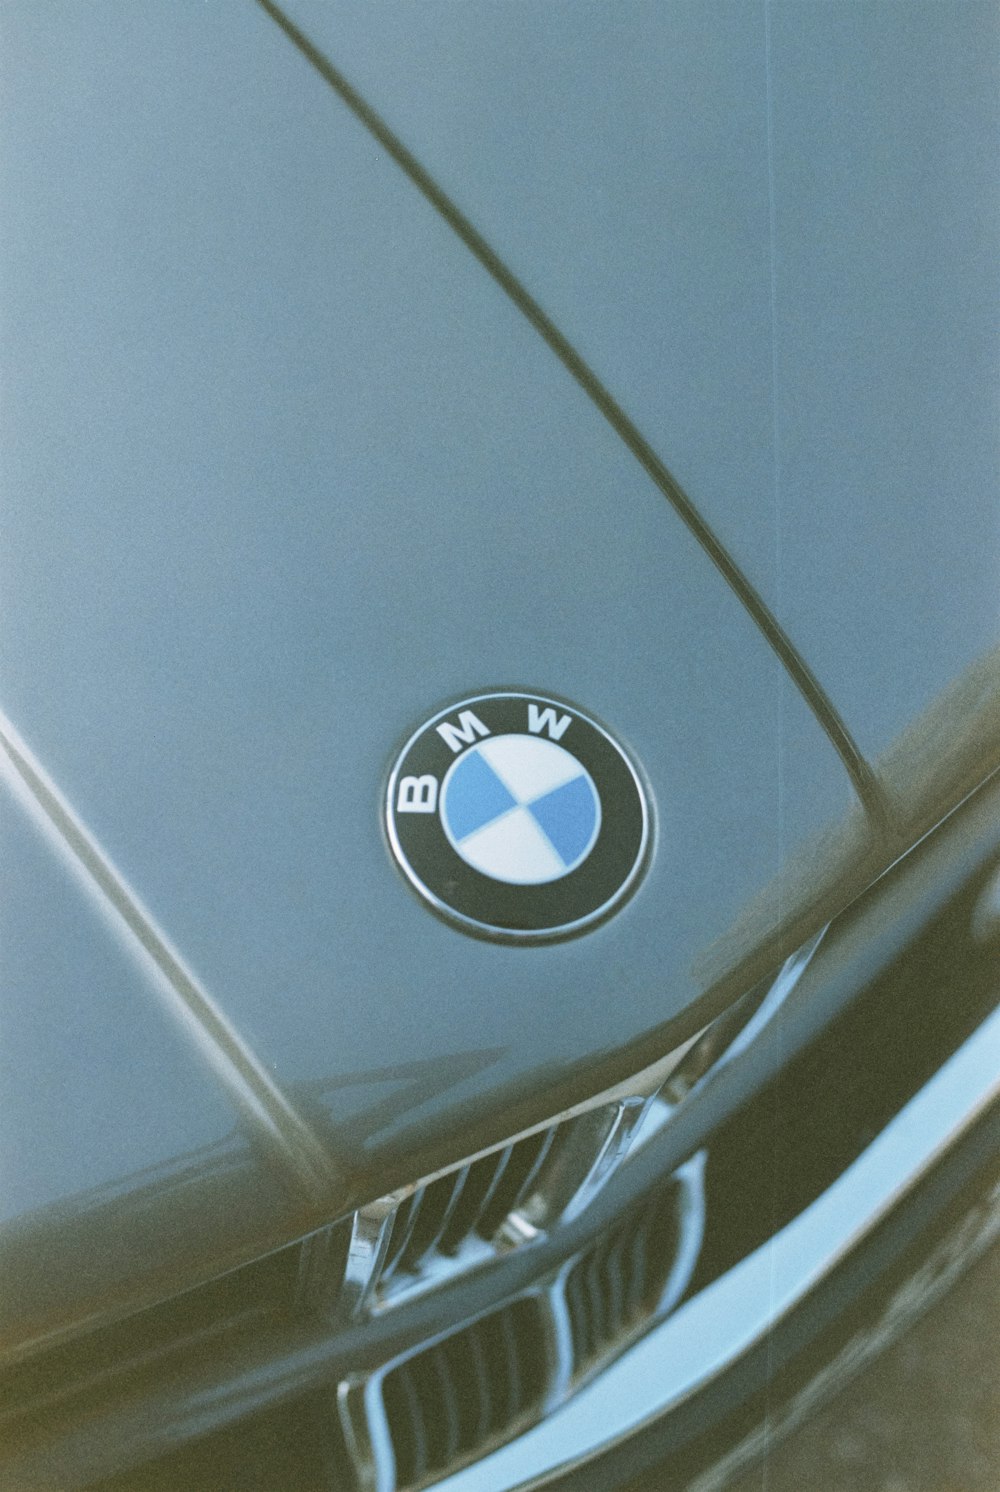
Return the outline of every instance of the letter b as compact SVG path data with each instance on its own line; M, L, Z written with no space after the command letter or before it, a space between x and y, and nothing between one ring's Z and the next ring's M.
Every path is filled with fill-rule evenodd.
M438 781L433 775L426 774L419 777L409 776L402 778L399 783L396 808L396 812L433 813L437 807Z

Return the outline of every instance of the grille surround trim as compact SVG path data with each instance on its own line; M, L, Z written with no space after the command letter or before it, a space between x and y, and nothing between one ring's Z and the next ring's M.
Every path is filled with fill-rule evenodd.
M566 1284L574 1269L585 1267L602 1252L604 1240L599 1239L500 1306L443 1331L389 1360L370 1375L355 1374L338 1385L337 1409L355 1467L358 1492L417 1492L443 1476L449 1480L462 1466L476 1472L485 1458L541 1422L567 1402L640 1339L655 1322L671 1312L685 1292L697 1263L705 1222L705 1152L701 1150L664 1183L675 1190L676 1242L655 1297L645 1310L640 1302L624 1329L582 1353L575 1344ZM482 1323L502 1318L529 1303L536 1309L539 1329L532 1356L542 1347L547 1382L532 1406L521 1410L501 1426L496 1426L483 1442L468 1449L449 1466L431 1466L425 1476L399 1481L391 1422L384 1395L387 1379L479 1328ZM640 1227L645 1226L650 1213L665 1206L661 1195L632 1209ZM632 1219L622 1223L624 1233Z

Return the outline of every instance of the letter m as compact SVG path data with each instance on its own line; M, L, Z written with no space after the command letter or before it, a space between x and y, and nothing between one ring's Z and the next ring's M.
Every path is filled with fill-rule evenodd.
M554 709L547 707L542 711L533 703L529 703L528 709L529 717L529 732L539 734L544 728L550 737L556 741L560 740L568 727L571 723L572 717L568 715L557 716Z
M446 721L435 728L453 753L459 752L463 745L467 746L472 744L477 736L487 736L490 732L470 709L459 713L459 722L457 726Z

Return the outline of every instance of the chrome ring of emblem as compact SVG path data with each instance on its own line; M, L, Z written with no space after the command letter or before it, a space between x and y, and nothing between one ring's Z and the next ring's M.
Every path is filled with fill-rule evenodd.
M412 732L395 756L384 799L385 831L393 860L421 899L442 917L472 935L508 942L545 942L572 936L597 925L624 904L637 887L650 858L652 831L650 800L639 771L611 733L588 714L559 697L516 690L498 690L465 697L437 711Z

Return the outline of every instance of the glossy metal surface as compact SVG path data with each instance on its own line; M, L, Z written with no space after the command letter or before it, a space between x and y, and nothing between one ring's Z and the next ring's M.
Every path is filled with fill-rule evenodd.
M123 1312L138 1290L148 1299L175 1293L197 1272L218 1272L245 1258L267 1234L276 1243L300 1226L301 1202L262 1158L256 1143L268 1134L264 1123L249 1122L243 1084L220 1082L218 1061L175 1020L174 993L150 958L139 960L115 920L93 901L72 857L57 854L15 777L0 770L0 819L3 842L0 912L3 979L0 1078L6 1115L0 1147L0 1356L16 1352L26 1340L45 1340Z
M283 8L396 132L566 335L690 496L804 655L867 756L875 757L960 674L1000 641L996 311L1000 195L995 178L1000 30L991 0L918 0L890 5L763 3L639 0L613 15L601 4L429 0L368 6L363 0L289 0Z
M49 1330L114 1316L314 1229L340 1212L570 1106L669 1049L765 974L907 846L873 840L833 747L747 613L657 488L520 313L259 7L238 0L157 14L119 1L85 12L67 3L5 10L4 705L14 724L8 765L50 840L47 870L36 852L4 971L28 1073L43 1052L48 1089L88 1102L73 1022L50 1022L33 983L53 946L76 947L49 993L93 1013L115 1094L150 1094L140 1132L94 1107L116 1144L61 1123L34 1129L42 1152L4 1153L18 1212L5 1226L21 1272L44 1250ZM647 54L660 101L630 184L587 158L603 148L566 106L607 50L593 16L576 24L561 118L585 176L550 165L566 202L535 183L534 231L553 205L573 227L575 266L558 231L540 256L582 285L565 301L552 280L538 291L603 373L627 350L638 377L618 392L721 532L765 595L757 563L778 536L761 493L782 512L784 603L774 602L862 741L876 750L984 644L983 539L957 588L950 544L905 545L869 485L819 471L833 409L865 474L878 430L816 388L792 417L759 376L769 358L788 386L809 387L796 329L805 281L774 302L766 251L781 200L761 197L762 160L781 170L783 130L795 136L796 11L774 11L771 114L748 58L749 12L730 11L712 36L681 6L653 49L642 32L653 12L635 6L629 65L607 96L605 140L623 161L614 92ZM620 732L654 792L661 835L647 881L620 917L571 946L524 951L475 945L427 916L395 874L377 834L379 803L394 745L442 699L489 686L548 689L577 698ZM878 465L878 490L897 500L917 461L949 467L962 494L981 491L981 363L956 363L957 337L980 310L980 280L968 269L961 308L945 285L909 350L920 409L937 402L926 339L951 350L941 363L976 428L957 453L924 422L906 461ZM546 50L518 44L524 92L507 100L507 150L536 153L534 68ZM628 306L591 291L612 231L642 250L624 274ZM989 680L899 770L909 785L983 703ZM671 170L669 230L684 242L653 251L658 198L634 186ZM856 538L858 504L885 526L881 548L819 544L823 524ZM140 1037L166 1011L180 1074L167 1094L158 1044ZM954 233L968 237L974 160L956 178ZM959 778L949 771L919 795L922 814L952 806ZM397 109L400 59L365 13ZM855 111L834 109L828 139L872 115L872 78ZM628 227L614 195L622 185L655 223ZM883 328L872 338L888 388L898 344ZM76 865L72 896L47 891L57 857ZM989 531L972 497L948 530ZM890 433L897 457L917 419L908 403ZM981 72L963 81L962 109L982 110ZM893 584L872 584L872 556L889 550ZM378 1240L359 1240L359 1288ZM514 250L514 266L534 284L537 261ZM489 175L489 142L464 132ZM359 42L343 6L336 41ZM847 642L831 620L846 593ZM985 769L977 743L964 783ZM657 411L643 413L655 365ZM660 64L689 85L663 88ZM866 39L837 34L845 57ZM834 239L856 268L857 243ZM11 817L10 852L26 837Z
M807 836L850 811L850 785L840 763L737 602L623 447L481 270L260 10L228 0L193 12L17 6L5 15L7 243L4 703L21 737L91 847L91 895L105 906L111 882L129 887L188 979L185 1010L215 1011L254 1093L286 1117L315 1177L310 1207L373 1195L569 1104L673 1047L711 1015L693 965ZM377 832L384 772L405 729L448 693L517 682L564 691L612 723L644 768L658 803L660 846L640 893L612 923L565 948L524 951L475 945L430 918L397 877ZM755 937L728 962L735 983L747 956L774 960ZM188 1253L181 1222L163 1252ZM79 1061L67 1044L51 1076Z

